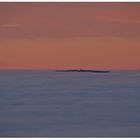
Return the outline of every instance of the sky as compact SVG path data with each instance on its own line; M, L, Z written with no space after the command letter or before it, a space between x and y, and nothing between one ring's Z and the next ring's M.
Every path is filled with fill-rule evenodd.
M92 3L69 3L67 2L55 3L4 3L0 2L0 69L77 69L81 68L86 69L106 69L110 70L114 69L119 70L131 70L140 69L140 3L102 3L90 2Z

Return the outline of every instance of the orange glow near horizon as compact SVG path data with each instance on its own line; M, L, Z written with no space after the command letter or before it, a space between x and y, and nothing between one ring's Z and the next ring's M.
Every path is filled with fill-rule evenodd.
M138 45L136 40L131 42L131 41L118 38L113 38L109 37L107 38L103 38L99 37L101 38L82 38L60 39L44 39L35 41L27 40L16 40L2 43L3 45L2 51L0 52L1 60L6 60L3 63L4 68L27 69L57 69L66 68L64 69L70 68L99 69L138 69L140 57L139 53L140 51L139 43ZM123 46L128 46L126 47L121 47Z
M0 4L0 69L76 69L82 68L83 69L117 69L121 70L130 69L140 69L140 4L127 4L119 3L115 5L115 3L101 3L79 4L69 3L57 4L21 4L17 3L9 4ZM6 6L9 10L5 11Z

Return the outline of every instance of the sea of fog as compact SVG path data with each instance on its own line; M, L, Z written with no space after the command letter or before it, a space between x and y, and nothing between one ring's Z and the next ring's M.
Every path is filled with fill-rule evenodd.
M109 73L99 73L65 72L43 71L20 71L12 70L7 71L1 70L0 73L0 137L140 137L140 71L116 71Z

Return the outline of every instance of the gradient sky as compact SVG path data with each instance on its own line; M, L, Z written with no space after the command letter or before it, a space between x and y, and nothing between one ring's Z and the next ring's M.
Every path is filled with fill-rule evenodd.
M66 69L73 68L96 69L140 69L140 3L97 3L92 3L0 3L0 69Z

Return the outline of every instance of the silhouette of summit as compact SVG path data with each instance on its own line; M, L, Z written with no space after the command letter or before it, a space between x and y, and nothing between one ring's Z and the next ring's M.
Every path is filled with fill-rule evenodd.
M87 72L100 73L109 73L111 71L99 70L92 70L78 69L70 69L66 70L56 70L56 72Z

